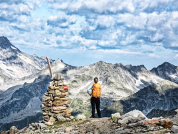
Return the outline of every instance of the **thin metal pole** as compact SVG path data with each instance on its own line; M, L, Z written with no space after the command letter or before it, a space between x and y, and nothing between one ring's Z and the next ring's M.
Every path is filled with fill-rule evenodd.
M46 55L46 57L48 65L51 78L52 80L52 73L50 64L49 59Z

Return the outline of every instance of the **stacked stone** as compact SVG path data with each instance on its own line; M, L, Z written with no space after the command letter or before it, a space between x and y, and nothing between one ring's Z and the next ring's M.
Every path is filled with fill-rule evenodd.
M64 85L64 79L63 77L62 79L60 74L56 74L56 75L52 80L52 81L48 87L48 89L46 93L44 94L42 102L42 107L44 123L47 125L53 125L55 121L60 120L64 121L65 120L69 120L74 118L75 117L71 116L71 112L69 108L69 104L68 97L69 99L68 87L65 83Z

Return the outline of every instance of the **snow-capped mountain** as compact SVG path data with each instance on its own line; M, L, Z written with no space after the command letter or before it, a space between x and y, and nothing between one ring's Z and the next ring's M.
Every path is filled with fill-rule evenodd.
M168 80L166 80L162 81L162 82L148 86L140 90L134 94L120 100L114 103L109 107L103 110L103 115L108 116L112 113L119 112L126 113L135 109L137 109L141 111L146 115L150 115L148 116L151 117L151 114L148 113L152 113L152 115L154 115L152 110L154 109L166 111L170 111L178 108L178 97L177 99L178 93L178 84L175 83Z
M154 83L157 83L163 80L159 77L153 74L144 67L144 65L136 66L128 65L124 66L122 63L116 64L107 63L102 61L99 61L99 62L92 64L88 66L77 67L77 68L67 71L66 76L66 81L70 84L72 91L71 97L81 92L85 92L85 89L89 87L93 82L93 77L98 77L99 81L102 85L102 94L104 97L105 93L107 97L118 99L127 96L136 92L140 89Z
M13 79L17 80L18 79L31 74L47 67L47 63L45 57L39 57L36 55L29 55L21 51L13 45L11 43L7 38L8 37L0 36L0 83L1 87L4 83L8 82ZM54 61L50 59L50 63ZM0 89L0 90L4 90L5 89Z
M152 69L150 71L156 75L164 79L165 79L169 80L178 84L178 66L176 66L168 62L164 62L163 64L159 65L159 66Z
M86 91L89 86L93 83L93 78L98 77L102 87L101 104L101 109L108 107L117 100L130 95L136 92L143 87L145 87L151 84L160 82L164 79L162 79L148 71L143 65L138 66L126 65L125 67L122 63L117 64L113 64L100 61L96 63L86 66L77 67L71 66L58 59L51 64L53 75L60 72L65 81L69 87L70 100L70 104L72 112L74 116L78 113L84 113L87 117L91 115L89 96ZM47 85L48 85L50 81L49 72L48 68L44 69L31 75L25 77L20 80L25 81L35 80L31 83L22 85L18 84L18 85L11 88L2 93L0 97L0 116L2 125L1 128L8 128L5 126L11 126L8 124L13 124L17 126L22 127L21 122L28 124L25 121L28 115L32 118L38 116L41 109L41 99L44 93L47 89ZM44 77L36 78L40 75ZM11 108L6 110L5 107ZM3 97L8 95L10 97ZM24 105L17 105L21 103ZM39 91L41 93L35 93Z

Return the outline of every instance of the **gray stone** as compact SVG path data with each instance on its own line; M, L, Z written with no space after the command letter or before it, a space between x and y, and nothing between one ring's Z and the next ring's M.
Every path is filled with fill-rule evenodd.
M139 125L138 123L131 123L126 126L133 128L131 127L135 127Z
M94 129L94 134L100 134L100 131L96 129Z
M131 117L126 117L121 120L119 118L118 123L121 124L126 124L130 122L133 118Z
M76 119L79 120L87 119L86 118L84 115L80 114L78 115L77 115Z
M70 118L66 118L66 121L70 121L71 119Z
M123 127L116 129L116 131L120 131L124 129Z
M32 127L36 127L36 124L34 123L31 124Z
M178 133L178 126L177 125L173 125L171 129L174 133Z
M29 128L27 128L26 131L26 133L29 133L33 131Z
M132 110L134 111L131 111L121 116L122 119L126 117L134 117L132 118L141 117L145 117L147 120L147 118L141 111L137 110Z
M57 84L58 86L62 86L63 85L63 81L58 81Z
M63 89L62 89L58 89L62 92L66 91Z
M125 130L120 130L115 132L115 134L128 134L132 131L129 129L123 129Z
M116 114L111 114L111 118L113 119L115 117L116 118L120 117L120 113L114 113Z
M116 123L118 122L118 119L113 119L113 122Z
M177 109L174 111L177 112L178 115L178 109Z
M14 126L12 126L10 129L10 134L14 134L19 130Z
M52 80L55 81L56 80L57 81L61 79L61 74L59 73L57 73L53 78Z
M44 123L38 123L38 128L41 129L47 127Z
M70 119L74 119L74 116L70 116Z
M67 127L65 130L66 133L70 133L71 132L73 128L70 126L71 127Z
M145 117L137 117L132 119L131 118L130 123L134 123L145 119Z
M57 116L58 121L66 121L66 119L62 116Z

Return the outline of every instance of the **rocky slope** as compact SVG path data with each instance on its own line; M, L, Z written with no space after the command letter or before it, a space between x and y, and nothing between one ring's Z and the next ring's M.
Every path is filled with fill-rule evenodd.
M14 80L18 80L23 77L26 76L27 76L33 73L41 70L47 67L47 63L45 57L39 57L36 55L29 55L19 50L18 48L11 44L11 42L6 38L8 37L0 36L0 82L1 88L0 90L6 90L8 86L9 81ZM54 61L50 59L50 63Z
M12 125L17 125L19 129L20 128L26 124L25 120L23 123L23 121L24 119L31 116L32 119L34 115L35 117L37 114L42 117L41 111L41 107L40 105L42 102L42 97L45 92L46 92L48 84L51 80L52 79L48 76L40 76L32 83L26 83L21 87L17 90L10 94L7 93L11 93L11 89L7 90L4 94L9 94L5 96L9 97L0 107L0 131L5 130L9 128L9 124ZM31 123L31 121L28 121L28 123ZM33 119L32 123L34 121ZM1 97L2 98L3 94ZM17 122L20 121L22 122Z
M178 133L178 113L174 116L168 117L163 118L163 117L149 119L145 117L143 113L137 110L133 110L123 115L121 115L118 113L112 114L111 117L99 118L86 118L83 116L79 116L83 118L80 118L76 117L75 119L68 121L60 121L62 120L56 121L55 125L49 126L44 125L46 124L40 123L34 123L30 124L22 129L18 130L16 127L12 126L10 130L11 131L5 131L0 134L5 134L9 133L10 134L31 133L35 134L40 133L46 133L59 134L64 133L69 134L67 133L80 134L137 134L135 133L144 134L169 134ZM178 112L178 110L175 111Z
M164 62L163 64L159 65L159 66L152 69L150 71L156 75L164 79L165 79L169 80L178 84L178 66L176 66L168 62Z
M177 115L176 114L175 110L177 109L167 110L153 109L147 114L148 119L149 118L156 117L161 117L159 116L165 117L173 115Z
M136 93L130 96L118 101L114 103L109 107L103 110L103 115L108 116L112 113L114 113L118 111L124 113L137 109L141 111L146 115L153 109L166 110L168 111L174 109L178 107L178 97L177 99L178 93L178 85L168 80L165 80L161 82L160 83L151 85L140 90Z

